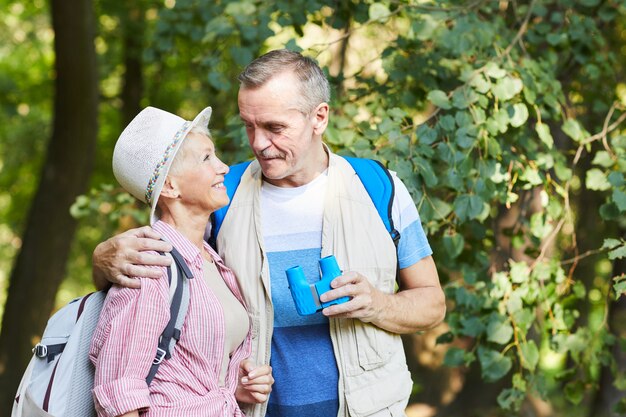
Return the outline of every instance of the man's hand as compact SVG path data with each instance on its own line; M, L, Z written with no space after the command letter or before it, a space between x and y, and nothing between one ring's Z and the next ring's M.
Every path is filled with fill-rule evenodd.
M364 322L375 322L380 316L380 314L384 307L384 300L385 294L371 285L367 278L360 274L355 272L348 272L343 275L334 279L331 283L332 290L325 293L320 296L320 301L325 302L333 300L342 297L348 297L351 299L344 303L328 307L322 310L325 316L336 318L357 318Z
M433 328L444 319L446 310L445 297L440 284L435 264L431 256L427 256L409 267L401 269L399 273L399 291L394 294L387 294L372 286L367 278L355 272L348 272L334 279L330 284L333 289L323 294L320 298L322 303L345 296L352 298L348 302L323 309L323 315L335 318L354 318L374 325L390 332L399 334L412 333Z
M249 359L245 359L240 363L238 383L235 395L237 401L247 403L261 403L267 400L271 391L271 387L274 382L271 371L273 371L269 365L257 366Z
M125 287L140 288L140 281L133 278L138 277L161 278L160 270L148 266L170 266L171 260L167 257L146 253L144 251L170 252L172 248L171 244L161 240L159 234L153 231L151 227L145 226L140 228L128 230L101 243L95 248L92 259L94 284L99 289L105 288L111 283L118 284Z

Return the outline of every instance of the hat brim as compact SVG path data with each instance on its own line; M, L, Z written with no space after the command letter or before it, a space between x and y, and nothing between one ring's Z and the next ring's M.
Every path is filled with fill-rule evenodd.
M155 185L150 214L150 225L154 224L158 219L155 212L158 201L166 178L168 174L174 159L175 159L178 152L190 131L197 126L208 127L212 112L212 107L206 107L196 116L190 124L176 134L176 136L180 134L182 138L176 145L172 152L171 156L166 163Z

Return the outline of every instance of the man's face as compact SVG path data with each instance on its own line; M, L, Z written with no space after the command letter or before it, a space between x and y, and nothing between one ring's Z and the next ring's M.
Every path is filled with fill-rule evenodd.
M291 187L306 184L314 178L319 164L320 154L324 152L321 142L321 135L326 125L328 105L323 104L323 127L320 128L319 106L309 114L305 115L296 106L299 91L299 82L291 72L286 71L275 76L262 86L254 89L240 89L238 99L240 116L245 125L250 145L261 167L266 181L278 186Z

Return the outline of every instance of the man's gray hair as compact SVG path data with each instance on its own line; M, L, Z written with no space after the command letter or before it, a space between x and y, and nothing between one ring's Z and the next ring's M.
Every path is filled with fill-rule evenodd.
M292 71L300 82L300 94L296 104L299 111L307 114L314 110L321 103L330 101L330 88L328 80L316 62L312 59L297 52L284 49L269 52L251 62L238 77L242 89L254 89L262 86L275 76L288 70Z

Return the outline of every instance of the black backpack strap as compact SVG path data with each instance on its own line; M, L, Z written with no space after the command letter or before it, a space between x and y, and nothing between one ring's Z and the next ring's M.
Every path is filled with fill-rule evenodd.
M162 361L170 358L176 344L180 338L180 331L186 315L189 304L189 284L187 280L193 278L191 271L185 262L181 254L173 247L170 253L174 260L174 265L167 268L169 284L173 294L171 294L170 307L170 318L160 337L156 354L146 380L149 386L155 376ZM175 269L171 267L175 265Z

